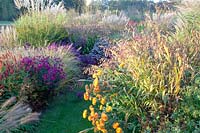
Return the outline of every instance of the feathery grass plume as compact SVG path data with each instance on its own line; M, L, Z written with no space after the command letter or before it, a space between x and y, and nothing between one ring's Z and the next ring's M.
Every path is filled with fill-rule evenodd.
M6 101L1 105L1 109L3 109L11 105L16 102L17 98L16 100L16 97L12 97Z
M35 113L37 112L32 113L32 109L26 104L21 101L20 101L16 103L16 98L14 97L12 97L6 101L2 106L1 104L0 113L0 131L5 132L9 132L13 130L18 128L20 126L24 124L26 124L34 121L38 121L39 119L40 113Z
M1 31L0 36L0 47L12 47L16 45L17 41L17 35L16 30L14 26L2 26L0 30Z
M48 12L52 12L53 14L53 12L57 14L62 12L63 14L66 11L64 5L64 3L62 1L57 4L56 4L54 0L14 0L15 4L18 9L22 9L23 8L27 9L29 13L34 12L44 12L42 11Z

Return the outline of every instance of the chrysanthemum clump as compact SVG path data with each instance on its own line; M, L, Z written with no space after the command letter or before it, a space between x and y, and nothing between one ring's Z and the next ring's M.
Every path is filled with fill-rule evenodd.
M123 131L121 127L120 128L120 123L115 120L112 112L113 112L113 108L111 103L110 102L110 98L103 95L106 91L106 90L100 88L102 87L100 82L101 82L99 77L102 76L103 72L102 70L98 70L97 72L93 74L93 84L87 85L85 87L84 100L92 102L91 103L91 106L90 104L89 109L85 109L83 112L83 118L86 119L91 122L94 127L94 132L100 132L105 133L114 132L119 133L123 133ZM105 87L108 86L108 83L105 82L104 81L102 85Z

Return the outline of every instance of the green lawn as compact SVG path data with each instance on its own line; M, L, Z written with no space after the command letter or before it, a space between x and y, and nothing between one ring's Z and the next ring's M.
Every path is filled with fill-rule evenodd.
M82 118L82 111L86 108L88 107L87 103L81 99L78 99L76 96L74 92L68 92L68 94L61 96L57 98L52 102L51 103L46 111L42 113L41 121L35 131L37 133L77 133L87 128L91 128L92 127L88 121Z

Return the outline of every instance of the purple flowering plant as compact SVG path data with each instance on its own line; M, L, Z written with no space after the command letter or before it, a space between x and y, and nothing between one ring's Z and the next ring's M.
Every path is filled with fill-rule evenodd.
M28 72L29 76L29 77L34 83L42 88L49 89L54 89L57 87L58 87L60 81L61 81L66 78L66 73L64 72L63 65L64 65L61 60L60 58L47 57L43 56L36 56L34 57L25 57L21 59L20 64L21 68Z

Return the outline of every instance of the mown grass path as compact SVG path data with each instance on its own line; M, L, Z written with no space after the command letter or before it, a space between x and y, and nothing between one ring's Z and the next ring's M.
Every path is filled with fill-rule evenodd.
M83 99L78 98L74 92L67 92L67 94L65 95L60 96L54 99L50 104L45 112L43 112L40 123L39 122L38 126L35 131L37 133L77 133L82 130L92 127L88 121L82 118L82 111L89 106L83 100Z

